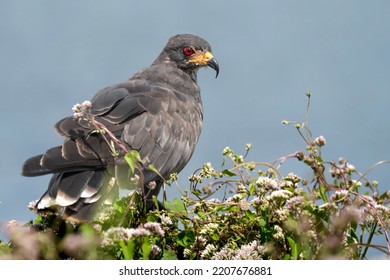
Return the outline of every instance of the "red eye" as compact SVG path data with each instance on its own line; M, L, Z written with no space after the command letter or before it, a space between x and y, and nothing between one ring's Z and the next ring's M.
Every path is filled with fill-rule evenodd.
M183 49L183 53L187 56L192 56L190 55L194 54L194 52L193 48L189 47L184 47Z

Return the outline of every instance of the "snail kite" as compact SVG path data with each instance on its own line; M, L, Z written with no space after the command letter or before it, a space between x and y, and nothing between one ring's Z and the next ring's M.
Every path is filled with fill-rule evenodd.
M143 163L141 167L142 187L140 188L148 209L153 207L153 196L157 196L163 183L163 179L167 179L170 174L180 172L190 160L201 132L203 115L200 92L197 82L197 72L199 68L206 66L213 68L218 76L219 68L217 61L212 55L210 44L198 36L187 34L172 36L158 57L150 66L140 70L126 81L101 89L91 100L89 113L92 118L106 127L129 151L134 150L138 151ZM72 116L60 120L55 126L56 131L65 139L62 145L48 149L45 153L28 159L23 165L22 176L36 176L52 174L47 190L35 205L37 211L53 211L65 218L78 221L91 220L98 211L99 206L121 188L130 189L138 188L130 181L135 177L124 158L125 152L118 148L119 156L113 155L107 136L96 129L90 122ZM149 164L154 166L158 173L148 168Z

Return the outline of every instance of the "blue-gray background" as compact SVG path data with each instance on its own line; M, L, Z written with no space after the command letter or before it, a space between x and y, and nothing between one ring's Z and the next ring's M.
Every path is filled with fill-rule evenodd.
M62 142L53 129L54 122L70 114L73 104L89 99L101 88L124 80L140 68L147 66L155 59L170 36L180 33L193 33L203 37L209 41L220 64L220 76L216 80L211 69L201 70L198 77L202 92L204 107L204 129L193 158L181 174L181 187L186 188L186 178L206 161L220 167L222 149L228 146L241 153L246 143L253 143L249 159L271 162L280 157L305 148L305 145L293 127L280 124L283 119L302 121L305 113L307 88L313 92L309 122L314 136L324 135L327 141L324 151L325 160L337 160L342 155L363 172L380 160L390 159L389 139L390 45L390 1L331 1L223 1L95 1L91 0L71 1L36 0L14 1L0 0L0 73L1 99L0 224L12 219L25 221L35 217L27 208L28 202L38 198L45 191L49 177L25 178L18 174L25 159ZM380 192L390 188L390 166L383 165L370 172L367 178L379 180ZM282 171L294 171L303 176L310 173L294 161L288 161ZM179 195L174 187L168 190L168 199Z

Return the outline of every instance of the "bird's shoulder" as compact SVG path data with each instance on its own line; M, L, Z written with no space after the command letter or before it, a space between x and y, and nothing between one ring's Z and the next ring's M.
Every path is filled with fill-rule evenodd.
M152 115L157 115L163 110L177 110L176 104L181 103L190 103L196 107L201 106L199 87L193 82L189 76L179 69L169 64L158 64L140 70L127 80L104 88L98 91L91 100L92 105L91 112L96 119L108 126L122 124L146 112ZM71 117L68 117L59 121L55 127L58 133L61 135L76 137L81 137L92 128L89 122L78 122Z
M155 114L155 106L151 106L151 103L162 103L167 102L171 99L176 99L185 102L191 100L200 101L200 93L198 85L191 79L189 75L184 72L173 65L166 63L164 64L152 65L139 71L127 80L121 83L104 88L96 93L92 100L92 113L96 115L115 115L113 109L117 107L125 107L129 112L136 110L135 114L145 111Z
M180 69L174 63L166 62L162 62L164 63L153 64L150 66L142 69L133 75L129 80L135 79L140 80L144 80L154 85L172 90L184 94L190 95L195 97L200 94L199 87L189 74Z

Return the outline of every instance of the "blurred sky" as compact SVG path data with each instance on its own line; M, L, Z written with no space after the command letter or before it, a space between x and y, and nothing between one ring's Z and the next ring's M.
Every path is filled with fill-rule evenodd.
M218 168L222 161L221 151L228 145L237 152L244 152L245 143L253 143L248 159L271 162L280 157L306 148L294 127L281 125L282 119L303 121L307 99L304 92L312 90L309 124L314 136L324 135L328 143L323 150L325 160L337 160L343 156L363 172L376 162L390 158L389 108L390 102L390 1L337 0L311 1L229 1L225 0L205 1L112 1L82 0L78 1L24 0L12 1L0 0L0 70L1 100L0 223L13 219L27 221L35 216L27 208L28 202L38 198L46 189L50 177L28 178L20 177L20 169L25 159L61 143L61 139L54 131L53 125L60 119L71 114L73 104L89 99L102 87L123 81L139 69L152 63L160 52L170 36L180 33L194 33L208 40L220 65L220 75L216 80L212 69L201 70L198 76L204 104L204 128L194 156L181 174L183 189L188 176L205 162L211 162ZM390 165L381 165L368 174L368 179L378 179L380 192L390 188ZM310 173L293 159L285 163L281 171L292 171L304 176ZM168 199L178 196L176 188L168 189Z

